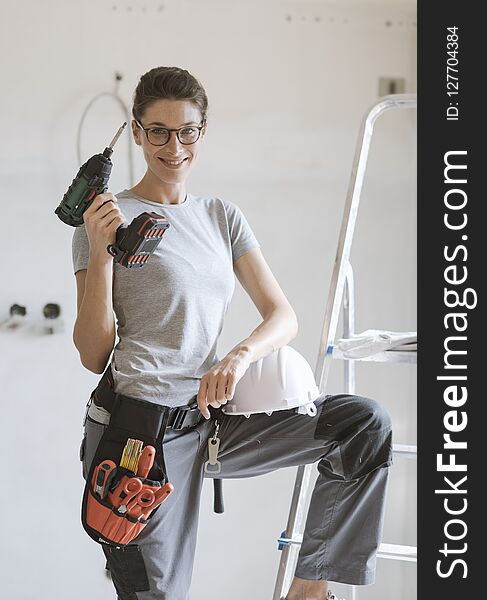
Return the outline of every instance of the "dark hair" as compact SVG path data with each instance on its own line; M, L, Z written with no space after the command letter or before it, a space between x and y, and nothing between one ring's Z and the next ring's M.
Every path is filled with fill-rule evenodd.
M158 99L185 100L192 102L201 112L203 120L206 121L206 117L208 106L208 99L205 90L199 81L192 75L187 70L176 67L156 67L142 75L134 93L132 114L135 120L140 121L149 105Z

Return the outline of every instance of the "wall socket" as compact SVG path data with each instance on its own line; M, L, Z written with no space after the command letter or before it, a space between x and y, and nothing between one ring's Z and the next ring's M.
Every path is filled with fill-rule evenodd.
M405 78L389 77L379 77L379 97L380 97L392 94L401 94L405 92Z

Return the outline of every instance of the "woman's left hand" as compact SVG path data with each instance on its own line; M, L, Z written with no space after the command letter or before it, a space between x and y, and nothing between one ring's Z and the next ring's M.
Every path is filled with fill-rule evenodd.
M202 377L198 394L197 399L198 408L205 418L209 419L211 415L208 410L208 404L217 409L233 397L237 383L242 377L250 365L250 360L247 352L237 351L232 351L216 364Z

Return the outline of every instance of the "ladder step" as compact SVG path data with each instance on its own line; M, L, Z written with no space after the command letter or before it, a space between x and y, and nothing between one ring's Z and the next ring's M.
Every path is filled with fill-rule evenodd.
M417 458L417 446L413 445L393 444L393 453L401 455L407 458Z
M417 562L417 547L404 545L382 543L377 554L377 557L386 559L407 561L408 562ZM302 534L297 535L295 539L284 537L284 532L278 540L278 549L281 550L286 546L295 545L302 545Z
M302 544L302 540L303 536L302 534L297 534L295 538L289 538L285 537L285 530L278 539L278 550L282 550L284 547L289 546L293 544L298 545Z
M417 351L397 351L391 350L380 352L370 356L352 359L344 356L342 352L335 345L327 350L331 353L333 359L350 361L373 362L385 362L396 363L417 364Z
M417 562L417 546L411 546L391 544L381 544L378 552L376 557L381 558L395 560L399 560L409 562Z

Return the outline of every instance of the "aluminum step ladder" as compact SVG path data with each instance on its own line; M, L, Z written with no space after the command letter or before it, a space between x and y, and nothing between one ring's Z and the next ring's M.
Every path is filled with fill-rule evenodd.
M345 359L335 346L335 342L340 311L343 307L343 337L351 337L354 333L354 298L353 273L350 261L351 247L374 125L379 116L391 109L414 109L417 105L416 94L399 94L382 97L364 116L360 128L345 205L335 262L330 285L317 361L314 374L319 391L324 392L332 359L344 359L345 393L355 393L355 360ZM294 574L306 518L305 510L312 491L310 483L311 473L314 469L314 463L298 467L287 525L285 530L278 539L278 549L282 552L274 591L273 600L281 600L288 591ZM417 554L416 547L382 543L377 556L381 558L415 562ZM416 363L416 351L385 351L359 360ZM415 446L395 444L392 449L396 454L409 458L415 458L417 450ZM355 586L351 586L351 600L356 600L357 590Z

